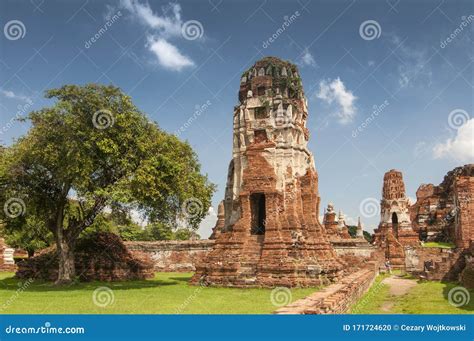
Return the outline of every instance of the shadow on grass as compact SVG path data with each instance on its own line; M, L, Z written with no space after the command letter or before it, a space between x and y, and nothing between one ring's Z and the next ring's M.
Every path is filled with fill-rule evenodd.
M456 308L467 311L474 313L474 289L468 289L464 288L461 284L457 283L447 282L442 282L445 286L443 289L443 296L448 302L454 306L454 304L460 304Z
M108 282L102 281L80 282L75 282L71 284L58 286L51 282L35 280L27 286L27 291L32 292L46 292L53 291L55 292L68 291L94 290L98 287L103 286L109 287L114 290L129 290L149 288L154 288L166 286L180 285L180 281L188 281L190 278L180 278L170 278L170 280L153 279L145 280L126 281ZM28 282L26 280L21 280L11 277L0 280L0 290L16 291Z
M169 279L171 280L185 282L189 282L191 280L192 276L191 274L190 276L176 277L170 277Z

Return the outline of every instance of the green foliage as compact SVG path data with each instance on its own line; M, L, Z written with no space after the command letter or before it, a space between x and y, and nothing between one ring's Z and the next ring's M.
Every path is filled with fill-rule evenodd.
M149 225L145 233L145 236L146 240L172 240L173 238L173 232L163 224L157 222L153 224Z
M348 227L348 231L351 237L354 238L356 237L357 231L357 226L353 225L349 226ZM373 238L371 234L368 232L364 230L363 233L364 238L370 243L372 243Z
M33 256L36 250L40 250L49 246L54 242L53 234L46 228L43 221L37 219L36 215L30 215L21 220L21 225L17 224L10 224L1 228L1 233L5 238L5 242L10 246L14 248L19 248L27 251L29 256Z
M173 237L173 239L178 240L201 239L200 238L200 236L196 232L185 228L181 228L174 232Z
M114 209L109 213L103 213L98 216L92 225L82 232L81 236L86 236L98 232L111 232L116 234L126 241L148 241L171 240L188 240L194 238L200 239L198 234L192 229L184 227L181 227L175 230L169 225L158 222L151 223L144 226L134 223L126 209L122 208L120 210Z
M28 133L3 152L0 161L0 204L11 198L20 198L25 204L27 214L33 214L58 238L58 247L62 240L71 245L85 228L91 228L105 207L117 203L138 209L152 222L160 222L173 228L178 227L178 222L185 221L189 228L196 229L209 210L214 187L201 172L197 156L188 143L180 141L177 137L163 131L136 108L129 97L113 86L91 84L83 86L69 85L47 91L46 97L58 100L53 106L32 112L28 116L32 126ZM200 210L192 215L185 215L182 206L191 198L200 203ZM17 224L18 217L8 217L0 211L0 218L6 225Z
M363 231L364 238L370 243L374 242L373 241L373 235L366 231Z
M141 226L135 224L131 224L129 225L120 225L116 228L118 228L118 233L123 240L126 241L133 241L148 240L148 239L144 230Z

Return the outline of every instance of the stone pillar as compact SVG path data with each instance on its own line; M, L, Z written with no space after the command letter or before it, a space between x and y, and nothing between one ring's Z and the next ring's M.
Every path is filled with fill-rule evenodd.
M362 225L361 222L360 217L358 217L358 222L356 234L356 238L364 238Z

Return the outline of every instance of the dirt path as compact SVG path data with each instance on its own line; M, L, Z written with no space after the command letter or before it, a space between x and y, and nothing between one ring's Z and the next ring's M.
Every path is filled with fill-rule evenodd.
M393 276L386 278L381 282L389 286L390 300L383 303L381 307L382 311L386 312L390 312L394 305L397 296L401 296L407 293L414 287L418 284L415 280L400 278L397 276L391 275Z

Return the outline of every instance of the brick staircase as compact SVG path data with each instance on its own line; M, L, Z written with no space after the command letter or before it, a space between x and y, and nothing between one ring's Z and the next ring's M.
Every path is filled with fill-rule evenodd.
M247 240L244 247L244 252L242 256L238 273L240 278L241 278L242 284L249 285L255 284L257 279L256 275L257 273L257 266L260 259L263 247L264 237L263 235L251 235Z

